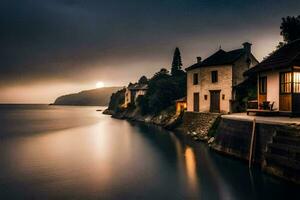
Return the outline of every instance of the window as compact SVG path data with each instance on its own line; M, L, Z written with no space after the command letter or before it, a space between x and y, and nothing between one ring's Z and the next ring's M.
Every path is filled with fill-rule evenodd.
M209 95L204 95L204 99L207 100L208 96Z
M259 93L262 94L266 94L267 92L267 77L266 76L264 77L260 77L259 80Z
M194 73L193 76L193 84L196 85L199 83L198 77L198 73Z
M291 93L292 79L292 74L291 72L287 72L285 73L281 73L280 76L280 93L283 94L287 94Z
M212 83L214 83L218 82L218 71L212 71L211 73L211 77Z
M294 92L295 93L300 93L300 72L294 72L293 78L294 86L293 84Z

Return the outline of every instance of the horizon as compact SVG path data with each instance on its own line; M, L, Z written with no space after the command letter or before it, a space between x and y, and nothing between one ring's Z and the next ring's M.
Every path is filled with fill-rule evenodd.
M3 29L0 35L1 46L0 51L0 103L51 103L59 96L96 88L97 83L106 87L121 85L125 86L130 82L136 82L143 74L149 78L161 68L170 69L173 52L176 46L180 48L184 69L196 62L196 57L201 56L203 60L221 47L226 51L242 48L242 42L250 42L252 46L252 53L260 61L275 49L279 42L283 40L280 34L280 25L282 17L299 15L300 3L295 0L284 1L280 0L274 4L271 0L246 2L217 0L213 1L198 1L192 0L187 2L167 0L163 2L157 1L123 1L117 0L113 2L100 3L96 1L82 2L77 0L65 1L21 2L13 0L0 2L0 24Z

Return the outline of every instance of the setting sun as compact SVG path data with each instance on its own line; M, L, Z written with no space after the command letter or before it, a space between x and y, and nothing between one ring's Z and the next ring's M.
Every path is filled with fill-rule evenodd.
M102 82L97 82L96 84L96 88L100 88L104 87L104 83Z

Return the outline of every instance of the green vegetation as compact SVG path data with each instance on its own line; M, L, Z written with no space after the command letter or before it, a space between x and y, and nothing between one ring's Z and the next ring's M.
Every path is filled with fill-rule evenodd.
M172 75L176 75L181 73L181 69L182 65L181 55L180 51L178 47L176 47L174 52L172 64L171 69L171 73Z
M173 73L170 73L167 69L163 68L159 71L154 74L153 77L148 80L146 76L141 77L138 82L140 84L148 84L148 89L145 95L138 97L136 105L132 104L128 105L126 109L128 111L133 110L139 108L142 115L150 114L154 115L171 106L175 104L175 100L186 96L186 73L181 69L182 65L181 57L180 53L179 48L176 48L174 52L173 60L171 69ZM108 109L116 113L123 111L125 110L120 107L124 103L125 93L125 88L112 95L110 103ZM129 86L132 84L130 82Z
M277 49L281 48L282 47L286 44L298 39L300 39L300 15L296 16L298 17L290 16L288 16L284 18L282 18L282 21L280 26L280 30L281 30L280 34L283 38L283 41L279 42L279 43L276 48ZM268 56L264 57L264 59L273 54L276 51L272 51Z
M122 89L112 94L110 100L108 110L113 111L115 113L119 112L123 109L121 109L121 105L124 103L125 99L125 88Z
M141 109L142 114L156 114L175 103L174 101L185 96L186 96L186 73L182 71L176 75L170 75L166 69L162 69L154 75L149 81L148 90L145 96L140 96L137 100L138 105Z
M141 110L141 114L145 115L146 114L157 114L166 108L174 104L176 100L185 96L186 96L186 73L182 69L182 62L179 48L176 47L174 52L173 59L171 67L171 74L167 69L163 68L159 71L155 73L153 77L148 81L148 90L146 95L138 97L137 103Z
M280 27L281 31L281 33L279 33L283 36L283 40L287 43L291 42L295 40L300 39L300 15L296 17L292 16L287 16L286 18L282 18L282 22Z

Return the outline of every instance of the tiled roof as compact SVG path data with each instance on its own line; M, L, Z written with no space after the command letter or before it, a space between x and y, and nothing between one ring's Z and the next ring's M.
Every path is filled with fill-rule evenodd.
M297 40L286 45L277 50L271 55L260 63L254 67L245 72L245 75L248 75L263 71L273 70L274 69L292 67L290 66L296 65L300 66L300 39Z
M148 89L148 85L147 84L143 84L135 83L136 84L132 84L129 86L128 87L129 90L147 90Z
M244 48L240 48L242 49L238 49L227 52L221 49L212 55L201 62L200 63L196 63L186 69L187 71L193 69L206 66L214 66L221 65L232 64L243 55L244 55L245 51Z

